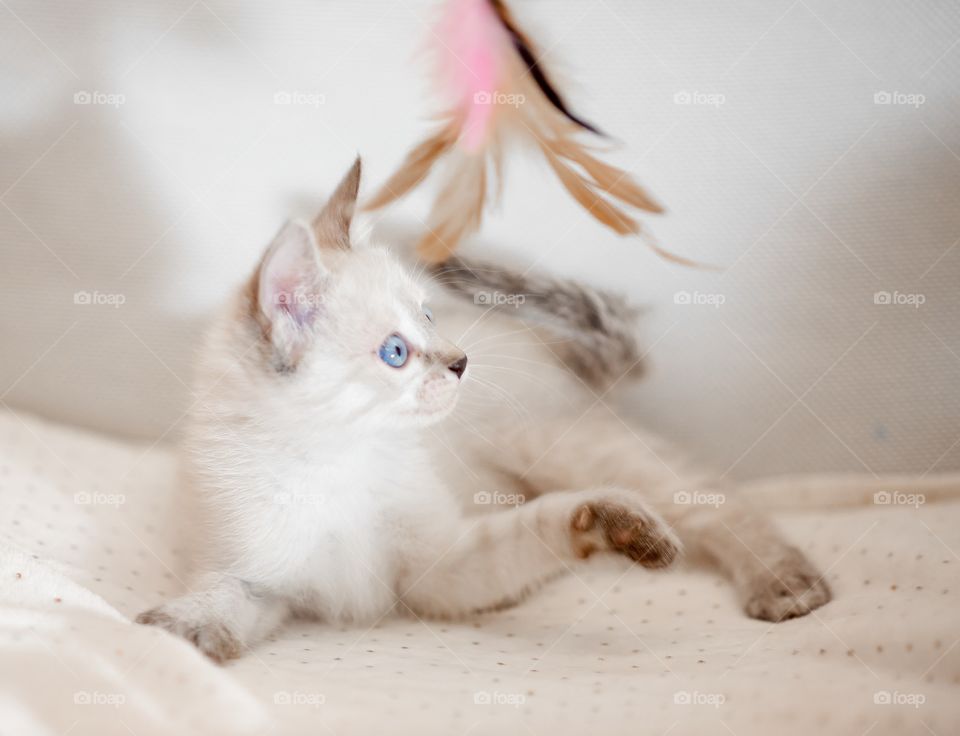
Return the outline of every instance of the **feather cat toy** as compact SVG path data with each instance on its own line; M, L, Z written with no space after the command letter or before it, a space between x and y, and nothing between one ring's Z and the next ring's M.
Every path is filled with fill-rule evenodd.
M450 108L439 116L441 126L408 153L400 167L368 202L366 209L377 209L403 196L419 184L442 158L448 158L448 169L429 216L428 231L417 246L420 256L429 262L442 262L450 257L462 238L479 230L488 195L488 175L491 168L497 185L501 182L504 147L513 140L537 147L564 187L591 216L620 235L642 236L641 224L626 208L658 213L664 210L624 171L597 159L577 137L584 133L602 135L597 128L571 111L539 62L533 44L519 28L502 0L450 0L436 34L440 40L441 72L453 100ZM663 258L687 265L698 265L666 251L647 239L648 245Z

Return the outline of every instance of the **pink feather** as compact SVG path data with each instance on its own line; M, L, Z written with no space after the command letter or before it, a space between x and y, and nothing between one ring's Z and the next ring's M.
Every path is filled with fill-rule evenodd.
M488 0L452 0L440 22L437 35L441 39L442 69L450 87L450 93L463 120L462 145L469 151L476 151L483 146L490 131L495 107L493 103L501 82L504 45L509 39Z
M480 229L489 194L488 175L499 187L505 148L517 140L539 149L565 189L594 219L623 236L643 236L640 223L628 208L660 213L663 209L624 171L597 159L575 136L584 131L600 134L597 128L570 110L539 61L535 46L516 22L504 0L448 0L433 35L439 62L439 76L450 105L438 116L441 125L409 151L403 163L366 205L368 209L377 209L405 195L421 183L441 159L449 161L445 178L431 210L429 227L418 245L418 255L431 262L441 262L450 257L459 241ZM677 262L696 265L649 242L657 254Z

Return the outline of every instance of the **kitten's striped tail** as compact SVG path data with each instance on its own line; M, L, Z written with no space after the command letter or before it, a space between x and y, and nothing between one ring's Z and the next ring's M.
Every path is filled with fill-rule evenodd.
M520 320L544 327L563 341L549 346L559 360L574 373L596 388L605 388L625 377L638 378L644 371L636 334L638 311L620 296L569 280L540 275L530 275L458 257L452 257L433 267L434 276L448 289L472 300L475 304L516 316Z

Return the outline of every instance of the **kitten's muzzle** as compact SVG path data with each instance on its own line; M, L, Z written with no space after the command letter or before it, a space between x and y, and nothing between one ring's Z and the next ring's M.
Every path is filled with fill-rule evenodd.
M468 360L465 354L456 360L448 365L448 369L456 375L458 379L461 379L467 365Z

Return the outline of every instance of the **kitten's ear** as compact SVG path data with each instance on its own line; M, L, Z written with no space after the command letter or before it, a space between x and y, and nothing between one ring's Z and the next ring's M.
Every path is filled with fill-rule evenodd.
M322 210L313 221L313 228L317 243L322 248L336 248L346 250L350 248L349 230L356 205L361 174L361 160L358 155L353 165L341 181Z
M312 326L321 309L321 288L325 270L318 259L317 246L310 229L304 222L290 221L282 228L266 251L259 269L257 283L257 317L275 351L277 367L285 371L294 369L312 337Z

